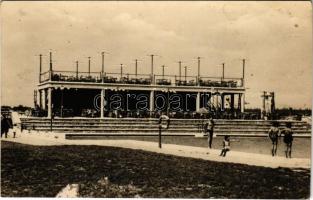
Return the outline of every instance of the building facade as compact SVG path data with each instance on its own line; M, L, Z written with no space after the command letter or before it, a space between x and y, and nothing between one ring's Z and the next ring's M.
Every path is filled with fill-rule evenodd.
M35 104L37 109L47 117L57 116L63 117L153 117L166 114L172 117L193 117L200 114L207 113L215 115L220 114L232 114L244 112L245 98L244 70L245 64L243 59L243 76L239 78L228 78L224 77L224 72L221 77L210 77L200 76L200 62L198 62L198 76L187 76L186 67L184 75L164 75L164 69L162 75L153 74L153 60L151 74L137 74L137 64L135 74L123 74L123 69L121 64L121 73L106 73L102 65L102 72L79 72L77 67L76 71L56 71L52 69L51 54L50 55L50 69L46 72L41 72L41 56L40 59L40 71L39 82L35 97ZM181 72L181 65L178 70Z

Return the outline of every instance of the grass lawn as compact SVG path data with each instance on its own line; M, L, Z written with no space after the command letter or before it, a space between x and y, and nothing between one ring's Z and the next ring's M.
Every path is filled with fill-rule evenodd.
M142 151L111 147L89 146L33 146L1 141L1 197L54 197L64 187L71 182L80 184L79 192L80 196L87 197L157 197L184 198L309 198L310 170L293 171L289 169L281 168L276 169L238 164L223 163L190 158L185 158ZM108 177L110 184L106 183L103 177Z

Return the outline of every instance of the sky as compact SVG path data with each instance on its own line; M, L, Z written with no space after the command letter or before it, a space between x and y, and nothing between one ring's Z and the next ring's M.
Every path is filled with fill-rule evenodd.
M201 56L201 76L221 76L222 63L225 63L225 77L242 77L242 58L246 59L246 107L254 108L261 107L262 103L261 95L262 91L275 91L276 107L312 108L312 9L310 1L295 2L264 1L260 2L220 1L198 1L194 2L156 1L112 1L102 2L98 1L58 2L25 2L21 1L13 2L6 1L1 3L1 105L21 105L33 106L33 91L38 84L39 62L38 54L43 54L43 72L48 70L49 50L53 55L53 70L75 70L75 60L79 61L81 70L87 71L88 67L87 56L91 56L91 70L97 72L101 71L101 51L110 53L105 55L105 72L119 72L121 63L125 64L124 71L130 73L134 73L134 59L139 59L138 73L150 73L150 58L146 55L153 54L159 55L155 60L155 73L161 73L161 65L165 65L166 74L178 74L178 65L177 61L182 60L184 65L188 66L188 75L197 75L197 63L196 57Z

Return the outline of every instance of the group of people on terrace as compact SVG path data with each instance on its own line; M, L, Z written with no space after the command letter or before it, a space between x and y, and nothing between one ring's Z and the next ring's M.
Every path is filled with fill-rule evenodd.
M52 82L53 81L79 82L111 83L134 84L140 84L149 85L153 82L151 78L152 77L146 78L141 78L143 77L137 78L138 77L130 78L130 74L126 74L126 76L117 77L111 76L101 76L101 72L99 76L83 75L79 76L69 75L64 75L61 73L55 72L51 77ZM174 81L175 79L175 85L178 86L198 86L196 85L211 87L236 87L240 86L240 82L237 80L207 80L199 78L199 82L195 77L195 79L187 80L181 80L181 78L175 76ZM158 85L172 85L172 80L170 79L162 78L160 79L155 79L155 83ZM148 76L150 75L146 75L144 76Z

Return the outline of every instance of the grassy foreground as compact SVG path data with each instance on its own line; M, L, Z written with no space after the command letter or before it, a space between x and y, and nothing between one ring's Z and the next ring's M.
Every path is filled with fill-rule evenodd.
M89 146L44 146L40 147L7 142L1 142L1 197L54 197L64 187L70 183L78 183L80 187L80 196L87 197L159 197L182 198L291 198L309 198L310 171L306 170L294 171L283 168L274 169L237 164L223 163L190 158L185 158L142 151L111 147Z

